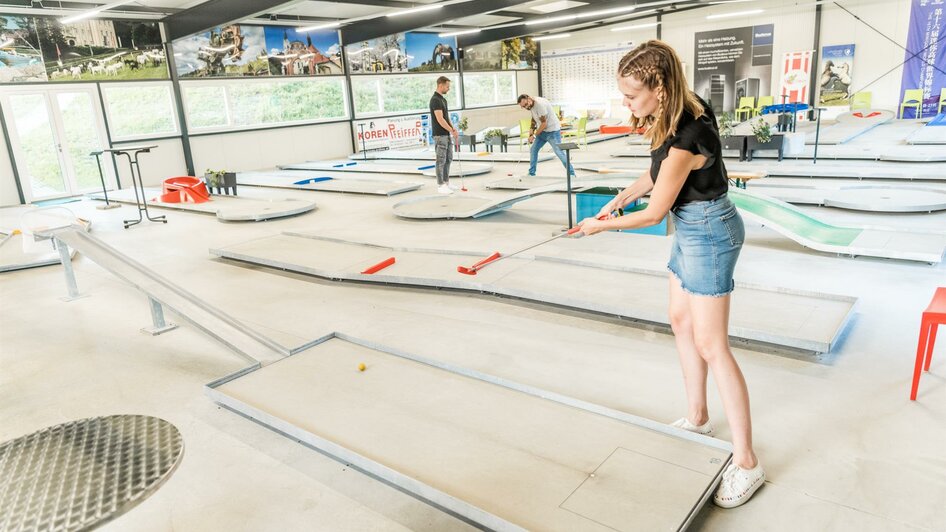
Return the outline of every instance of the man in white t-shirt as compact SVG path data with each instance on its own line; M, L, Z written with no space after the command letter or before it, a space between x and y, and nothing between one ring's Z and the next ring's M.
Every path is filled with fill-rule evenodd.
M530 159L529 176L535 176L538 155L543 146L547 143L551 144L554 153L561 161L563 166L567 166L567 172L574 177L575 173L573 166L567 164L565 152L558 147L561 142L561 125L558 117L553 111L552 105L547 99L540 97L532 97L526 94L522 94L518 98L519 107L531 111L536 128L529 132L523 131L519 135L529 135L529 141L532 145Z

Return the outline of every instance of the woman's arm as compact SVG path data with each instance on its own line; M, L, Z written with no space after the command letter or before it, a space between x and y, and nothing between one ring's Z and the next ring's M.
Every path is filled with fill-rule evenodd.
M632 202L644 196L654 188L654 183L650 176L650 170L645 170L637 180L619 193L601 209L595 217L609 216L613 211L626 206Z
M653 188L648 206L643 210L617 218L602 220L587 218L579 224L584 234L589 235L608 230L625 229L633 229L655 225L661 221L668 213L679 193L691 170L700 168L706 163L706 157L701 155L695 155L688 151L676 148L671 148L667 157L662 163L656 184Z

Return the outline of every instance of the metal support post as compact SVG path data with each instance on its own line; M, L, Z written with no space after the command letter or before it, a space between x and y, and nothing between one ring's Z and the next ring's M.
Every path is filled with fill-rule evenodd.
M57 248L59 253L64 272L68 296L61 298L62 300L67 302L84 297L79 293L72 263L68 245L58 239L52 238L53 245Z
M149 296L149 303L152 315L153 327L141 329L142 331L151 335L156 336L177 328L175 324L166 322L164 316L163 307L161 303Z

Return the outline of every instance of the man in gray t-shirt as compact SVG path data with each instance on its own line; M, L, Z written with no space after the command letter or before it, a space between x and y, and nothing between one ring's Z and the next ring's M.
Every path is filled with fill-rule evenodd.
M529 176L535 176L538 154L546 143L551 144L554 153L561 161L563 165L567 165L567 172L574 177L575 173L573 166L567 164L565 152L558 147L561 142L561 125L558 117L553 111L551 103L547 99L540 97L532 97L526 94L518 96L518 103L520 107L531 112L535 125L535 129L529 132L521 131L519 135L529 135L529 141L532 145L530 156Z

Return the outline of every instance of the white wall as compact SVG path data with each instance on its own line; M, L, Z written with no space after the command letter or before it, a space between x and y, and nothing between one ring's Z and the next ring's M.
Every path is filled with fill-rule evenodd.
M0 206L18 205L20 203L13 171L12 162L9 157L6 145L6 140L1 129L0 131Z
M758 0L710 7L663 15L661 38L674 47L686 65L686 71L692 87L695 33L699 32L772 23L774 27L772 93L777 92L780 81L779 65L784 52L813 50L815 9L813 0ZM854 85L855 91L903 61L904 51L832 4L826 2L822 8L821 46L855 43ZM911 0L848 0L842 5L902 45L906 46ZM637 43L656 37L656 28L649 28L624 32L610 32L611 25L572 33L570 38L542 42L543 51L630 41ZM901 66L866 90L873 93L874 107L895 110L900 100ZM705 19L708 15L743 11L764 8L764 13L748 16L710 20ZM643 19L618 25L642 24L656 19Z
M352 153L350 124L345 122L223 134L191 137L190 141L196 173L202 174L206 168L242 171L272 168L278 165L316 159L324 159L344 157Z
M867 84L878 78L893 67L903 62L906 52L832 4L825 4L822 9L821 46L855 43L855 53L853 68L853 89L858 92ZM910 0L849 0L841 3L849 10L905 47L908 34L911 4ZM872 93L872 107L897 111L901 99L900 89L903 70L902 65L864 90Z

